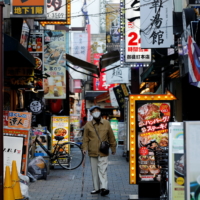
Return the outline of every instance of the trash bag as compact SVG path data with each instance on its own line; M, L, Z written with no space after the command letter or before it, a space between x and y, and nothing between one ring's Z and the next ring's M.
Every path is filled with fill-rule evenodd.
M28 172L37 180L41 179L45 179L46 181L47 177L47 167L45 161L42 156L39 156L34 158L29 162L28 167Z
M28 186L29 182L29 177L21 174L20 173L18 174L20 181L20 185L22 196L26 197L24 198L29 198L30 197L29 194L28 190L29 190Z

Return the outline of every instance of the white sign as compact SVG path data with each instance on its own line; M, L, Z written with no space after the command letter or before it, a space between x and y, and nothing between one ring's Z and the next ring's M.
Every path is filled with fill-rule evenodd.
M173 27L173 18L172 20L173 14L173 1L171 0L140 0L141 23L141 47L144 48L168 48L172 45L174 44Z
M151 50L149 49L141 49L140 22L140 2L135 0L125 0L125 11L126 9L125 16L125 42L126 46L125 47L125 61L128 62L150 62L151 60Z
M66 20L66 3L67 5L66 0L56 0L58 1L52 0L47 0L47 19L50 20Z
M119 107L115 94L113 90L113 88L109 88L109 90L111 105L114 107Z
M106 84L110 84L123 83L129 83L129 74L130 68L126 67L128 68L117 67L117 68L112 69L104 73L106 73ZM106 67L106 71L107 70L114 67L115 66L110 65L109 67Z
M17 165L17 169L19 173L21 170L22 157L23 143L23 137L19 137L3 136L4 140L4 146L3 150L4 154L4 173L5 171L6 166L9 166L11 171L12 168L12 161L15 160Z
M73 49L72 50L71 55L81 60L86 61L87 61L88 43L88 33L74 33L73 36L73 41L72 45ZM69 69L70 75L71 75L73 79L86 79L86 75L83 74L78 72L77 71L88 73L88 72L78 66L74 66L72 67L78 71L73 70L74 69Z

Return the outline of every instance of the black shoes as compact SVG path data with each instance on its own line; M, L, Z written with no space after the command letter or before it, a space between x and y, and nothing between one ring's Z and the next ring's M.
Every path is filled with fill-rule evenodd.
M95 190L91 191L91 194L96 194L100 193L100 190Z
M101 196L104 196L109 194L109 190L105 189L101 189Z

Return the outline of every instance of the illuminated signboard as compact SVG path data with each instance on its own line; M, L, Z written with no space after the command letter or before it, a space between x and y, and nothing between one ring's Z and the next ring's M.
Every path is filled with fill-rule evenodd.
M11 16L14 17L23 17L36 18L45 17L46 15L46 9L45 0L11 0Z
M168 129L168 124L170 117L171 108L169 102L173 100L176 100L176 97L169 92L166 93L168 94L152 95L154 94L148 95L144 94L134 95L130 95L129 97L130 115L129 120L130 128L129 132L130 142L130 177L130 184L136 184L136 180L139 175L137 163L139 163L139 156L136 154L140 152L140 156L144 156L148 153L146 149L139 149L137 145L138 143L138 136L140 137L144 137L152 135L153 132L157 134L157 135L166 133ZM139 112L140 112L139 108L144 108L145 104L147 106L148 103L156 106L154 106L160 112L152 112L153 116L154 115L152 119L147 116L146 120L141 121L143 122L138 121L136 121L140 119L145 116L141 116L141 118L137 117Z
M40 21L40 23L42 26L49 25L70 25L71 23L71 0L59 0L55 1L51 0L52 1L47 1L47 16L45 20L44 21Z

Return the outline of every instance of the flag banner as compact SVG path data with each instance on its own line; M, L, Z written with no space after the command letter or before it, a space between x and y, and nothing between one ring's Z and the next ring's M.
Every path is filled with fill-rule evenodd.
M189 76L189 80L190 84L200 88L200 49L194 40L190 35L188 38L188 62Z

